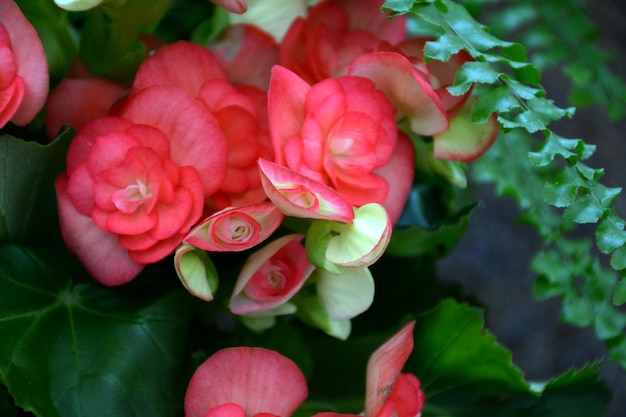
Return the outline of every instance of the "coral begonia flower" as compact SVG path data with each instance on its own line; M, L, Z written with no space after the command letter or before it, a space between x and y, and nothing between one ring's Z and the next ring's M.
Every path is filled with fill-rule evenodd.
M283 218L282 212L271 202L264 202L246 206L228 208L215 213L204 220L191 230L183 241L203 250L220 252L229 251L242 251L250 248L264 241L279 227Z
M17 125L23 126L31 122L44 105L48 93L49 85L48 67L42 44L34 28L26 18L13 0L0 0L0 129L10 121Z
M261 348L233 347L218 351L197 368L188 385L184 401L185 417L267 417L271 416L290 417L309 394L304 376L295 363L277 352Z
M140 265L156 262L173 252L203 213L205 198L219 187L226 171L226 146L224 136L211 115L204 107L182 90L162 87L153 87L140 92L130 99L120 117L99 119L88 124L74 138L67 155L67 170L56 182L61 228L66 244L81 260L89 272L100 282L107 285L117 285L130 281L141 269ZM94 236L104 236L107 245L94 245ZM102 259L108 259L104 266Z
M319 3L310 10L306 18L299 18L295 20L284 37L280 47L279 60L281 65L295 72L309 83L314 83L328 78L346 75L350 63L361 54L378 50L381 43L395 44L403 40L406 32L406 17L400 16L390 20L386 14L381 13L382 0L330 0Z
M382 203L390 194L391 187L407 191L413 179L413 163L392 165L391 163L398 152L398 131L394 117L394 111L386 97L369 79L351 76L328 79L311 86L294 73L283 67L278 66L273 69L268 96L270 127L276 162L314 180L331 187L341 194L351 205L358 206L372 202ZM397 195L398 201L390 202L401 207L406 200L406 196ZM395 183L388 181L386 175L393 175Z
M212 208L217 210L232 206L252 204L265 200L256 163L259 157L273 159L273 151L268 130L266 93L253 86L236 86L231 84L217 59L207 48L183 40L173 44L162 47L147 59L138 70L130 97L147 88L154 86L165 86L179 88L189 93L205 106L217 121L227 140L228 150L227 173L220 186L208 203Z
M232 312L236 314L243 314L254 313L269 310L286 302L300 289L314 268L308 261L305 249L300 242L302 235L286 235L271 242L251 255L244 265L238 277L229 305Z

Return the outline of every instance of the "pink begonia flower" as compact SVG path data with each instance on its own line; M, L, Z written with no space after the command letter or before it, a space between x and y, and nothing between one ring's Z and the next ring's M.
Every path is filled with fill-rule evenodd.
M344 223L351 223L354 217L353 207L336 191L330 187L309 178L281 165L261 159L260 158L258 163L261 174L261 179L265 192L270 199L285 215L302 218L335 220Z
M260 202L266 198L262 188L256 163L259 157L273 159L273 152L268 130L266 94L261 90L252 86L236 86L231 84L219 62L207 48L183 40L161 48L148 58L141 66L136 75L130 97L152 86L168 86L185 90L206 107L216 120L224 133L228 144L228 156L227 173L218 190L211 196L209 202L214 210Z
M290 417L308 396L308 389L304 376L295 363L277 352L261 348L233 347L218 351L197 368L188 385L184 401L185 417Z
M368 361L366 376L366 397L364 417L420 417L425 398L418 379L412 374L401 373L402 369L413 349L413 332L415 321L411 321L374 352ZM324 412L313 415L313 417L357 417L353 414L345 414L330 412Z
M45 127L49 139L54 139L63 125L69 125L78 132L84 125L93 120L111 115L114 104L122 98L126 88L109 80L94 78L65 78L51 91L47 103L45 113Z
M314 268L308 261L305 249L300 242L302 235L287 235L274 240L251 255L244 265L238 277L229 305L232 312L239 315L264 311L274 308L288 301L302 286Z
M406 16L399 16L389 20L386 14L381 13L382 0L330 0L320 2L310 10L306 18L297 18L284 37L280 47L279 60L281 65L293 71L311 84L328 78L346 75L350 63L361 54L379 50L382 44L397 44L405 38L406 30Z
M10 121L16 125L23 126L31 122L44 105L49 89L48 65L41 41L33 26L25 17L17 5L13 0L0 0L0 129Z
M391 164L399 159L412 160L413 153L405 154L407 147L398 147L398 130L394 117L394 110L384 94L375 88L374 83L366 78L351 76L328 79L311 86L296 74L277 65L273 70L268 95L270 126L276 162L316 181L329 186L337 191L352 205L357 207L372 202L384 203L386 209L393 213L392 224L397 220L408 195L399 195L390 189L408 190L413 180L414 167L412 163ZM387 200L391 192L398 198L392 201ZM393 176L394 182L388 181L389 175Z
M213 3L227 10L232 13L240 14L246 12L248 7L246 0L209 0Z
M184 238L183 242L208 251L221 252L242 251L250 248L266 240L280 225L284 216L276 206L269 201L246 206L228 208L215 213L205 219L191 230Z
M110 117L96 120L84 126L71 143L67 158L67 171L56 180L60 219L63 237L70 250L77 255L94 278L106 285L118 285L132 280L145 264L156 262L173 252L190 229L200 219L204 209L204 199L218 190L225 175L227 152L225 138L211 114L199 103L180 88L151 87L131 97L119 117ZM105 244L93 244L99 236Z

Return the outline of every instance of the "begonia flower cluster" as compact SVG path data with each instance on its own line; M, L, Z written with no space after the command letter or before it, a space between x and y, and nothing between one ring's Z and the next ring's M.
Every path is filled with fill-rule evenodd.
M431 140L430 158L469 160L481 155L494 139L498 127L490 121L483 129L467 132L452 127L468 119L469 93L452 97L447 91L457 68L471 58L460 52L448 63L425 63L422 56L426 39L407 39L406 18L383 15L380 0L325 0L307 9L305 15L295 15L286 32L278 37L248 23L231 24L217 41L205 46L185 41L170 43L149 41L151 52L127 85L95 77L85 70L75 70L51 92L45 115L48 134L52 140L64 124L77 130L67 156L67 170L55 181L63 239L95 279L107 286L122 285L134 279L148 265L171 257L183 286L196 297L208 301L214 298L220 274L211 260L222 252L243 252L246 256L227 307L256 331L272 326L276 316L296 313L300 319L341 339L350 334L350 319L368 309L374 298L374 282L368 268L383 254L415 181L416 141ZM231 2L231 8L246 10L242 2Z

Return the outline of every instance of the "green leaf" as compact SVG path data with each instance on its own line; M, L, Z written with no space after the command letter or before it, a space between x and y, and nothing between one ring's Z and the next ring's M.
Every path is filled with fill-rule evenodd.
M0 136L0 170L3 174L0 180L0 242L32 242L49 243L50 236L61 235L58 233L48 233L52 230L58 230L58 221L56 213L56 196L53 183L55 178L62 172L65 166L65 157L72 135L71 131L66 130L54 141L47 145L41 145L35 142L29 142L10 136Z
M435 309L417 319L414 333L415 345L412 359L408 368L417 375L428 398L433 398L439 393L462 388L481 395L497 395L505 393L528 391L529 387L524 380L522 372L513 365L510 352L496 342L495 337L484 330L483 314L481 310L446 299Z
M579 371L570 371L545 383L528 384L523 378L521 371L512 364L510 352L496 342L494 337L483 329L484 321L480 310L449 300L445 300L433 310L417 318L414 335L416 347L403 372L412 372L419 378L427 399L424 409L424 415L449 417L474 415L521 416L542 415L553 417L584 417L590 415L603 415L611 396L598 378L598 365L586 367Z
M109 290L95 283L73 284L71 277L48 251L37 251L18 246L8 245L0 248L0 380L6 385L18 405L24 409L45 417L70 416L173 416L181 410L185 384L180 371L188 305L184 292L168 293L157 298L144 294L125 294L121 289Z
M620 306L626 303L626 278L622 278L615 287L612 300L615 306Z
M492 84L498 81L501 74L494 70L490 64L485 62L480 62L470 61L463 64L458 70L455 76L453 87L449 87L448 90L452 95L461 95L467 92L474 83Z

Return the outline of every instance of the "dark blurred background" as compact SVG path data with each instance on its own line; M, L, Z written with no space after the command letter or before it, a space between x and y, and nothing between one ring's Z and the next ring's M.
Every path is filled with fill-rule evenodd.
M614 395L607 417L626 417L626 371L609 360L605 344L597 339L592 329L575 327L560 322L561 300L555 299L538 302L533 299L532 291L535 275L530 268L530 261L541 246L539 236L532 227L516 223L516 219L522 213L512 199L496 197L492 185L481 185L477 187L478 198L484 203L484 207L476 210L472 216L469 229L455 249L439 263L439 273L442 279L463 284L470 294L478 298L485 305L487 326L500 342L512 351L514 363L525 372L528 381L541 381L586 364L602 359L601 375ZM610 121L603 106L595 106L577 110L573 119L551 125L554 131L565 137L582 138L585 142L597 145L597 151L588 161L588 166L606 169L601 181L605 186L626 188L626 121ZM612 67L614 74L626 81L626 1L622 0L587 1L589 18L602 30L597 45L615 54L616 60ZM543 84L551 98L560 106L566 106L570 83L559 68L543 72ZM622 218L626 217L626 190L616 201L616 210ZM581 232L593 237L594 228L581 227Z

